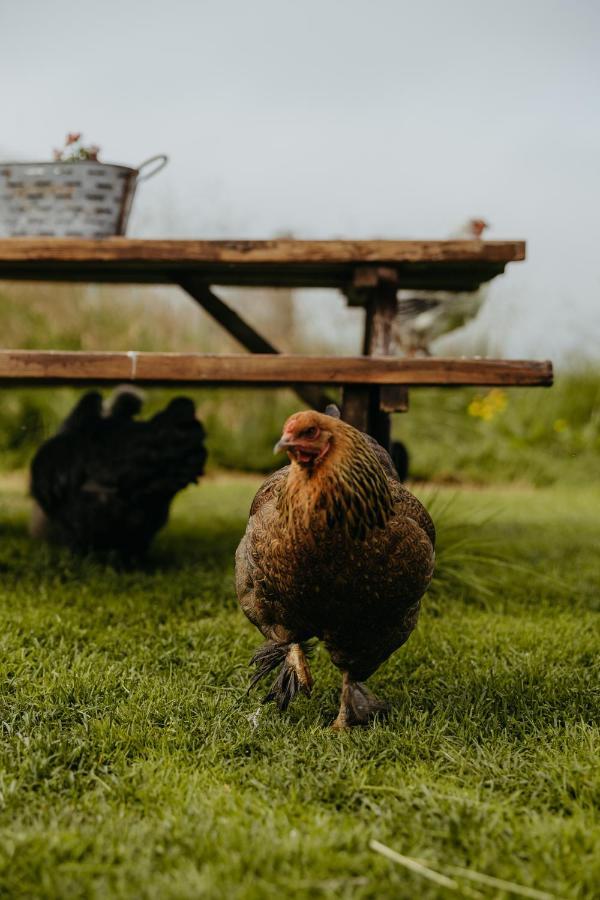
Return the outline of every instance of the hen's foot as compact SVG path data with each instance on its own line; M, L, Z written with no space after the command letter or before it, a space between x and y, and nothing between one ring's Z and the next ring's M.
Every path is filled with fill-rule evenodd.
M263 699L263 703L274 701L280 710L286 710L293 699L301 691L310 697L313 684L313 680L308 663L309 647L305 644L294 642L283 642L267 641L254 655L251 661L258 668L250 682L249 690L264 677L279 666L279 672L270 690Z
M344 673L339 713L331 728L335 730L345 730L355 726L365 726L378 714L385 714L388 710L388 706L369 690L364 684L352 680L348 674Z

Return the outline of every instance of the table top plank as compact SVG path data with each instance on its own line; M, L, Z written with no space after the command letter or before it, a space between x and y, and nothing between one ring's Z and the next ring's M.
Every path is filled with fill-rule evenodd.
M149 240L116 237L98 240L72 238L20 237L0 239L0 278L14 280L42 280L129 283L176 283L191 278L201 283L244 286L348 287L358 266L392 267L396 270L402 287L472 290L502 272L507 264L525 259L524 241L312 240Z
M175 353L0 350L0 384L56 384L132 382L136 383L199 386L209 384L276 386L295 384L341 385L345 384L427 386L444 385L519 386L552 385L552 364L547 361L430 358L360 357L327 357L294 355L248 354L223 355Z
M525 246L523 241L415 240L301 240L287 239L265 240L170 240L119 238L95 239L28 237L0 239L0 260L119 261L219 262L232 264L289 263L374 263L383 265L396 262L429 263L439 261L496 261L507 262L524 258Z

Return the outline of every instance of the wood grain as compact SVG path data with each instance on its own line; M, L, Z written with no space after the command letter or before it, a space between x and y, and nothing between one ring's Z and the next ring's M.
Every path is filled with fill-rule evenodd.
M367 281L370 268L390 268L398 274L398 286L411 289L473 290L502 272L508 263L525 259L525 244L521 241L305 241L288 240L251 241L143 240L123 238L88 240L72 238L11 238L0 240L0 279L114 283L197 283L242 286L331 287L351 291L359 267Z
M94 261L197 262L215 262L237 264L262 263L375 263L380 264L405 262L420 263L444 261L473 261L506 262L525 259L525 244L521 241L500 241L336 240L310 241L286 239L268 240L155 240L122 238L92 239L28 237L0 239L0 261Z
M435 358L413 359L350 357L319 357L288 355L224 355L169 353L82 352L2 350L0 354L0 382L34 384L111 383L129 381L152 384L193 385L210 384L276 386L293 384L370 385L390 384L412 386L443 385L463 385L548 386L552 384L552 364L546 361L527 361Z

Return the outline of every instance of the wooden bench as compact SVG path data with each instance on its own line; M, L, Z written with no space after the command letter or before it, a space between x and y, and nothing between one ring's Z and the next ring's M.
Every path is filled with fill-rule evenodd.
M520 241L224 241L107 239L13 238L0 240L0 279L13 280L179 285L253 356L163 353L89 353L10 350L0 351L0 384L134 383L182 385L218 384L266 386L291 386L308 405L322 409L328 399L319 386L343 386L343 417L389 445L389 413L406 410L408 387L443 385L551 385L552 369L550 362L467 359L400 359L393 356L392 324L396 313L396 298L399 288L471 291L503 272L507 264L525 258L525 244ZM215 293L214 285L337 288L345 294L349 304L365 308L363 357L323 357L284 355Z
M205 354L141 352L104 352L0 350L0 383L19 383L23 385L96 383L107 384L126 382L154 385L190 386L223 384L262 387L286 386L292 382L306 384L405 386L413 387L438 385L455 386L473 385L492 386L496 385L547 386L552 383L552 368L549 362L452 358L326 357L281 354L277 355Z
M386 357L320 357L277 354L263 355L220 355L176 353L25 351L0 351L0 384L21 385L113 384L127 382L145 385L193 386L208 385L226 385L265 387L294 386L300 394L309 386L326 384L344 387L346 415L356 426L368 430L369 398L376 392L378 409L388 413L397 407L397 387L450 386L548 386L552 384L552 367L549 362L439 358L419 359L402 359Z

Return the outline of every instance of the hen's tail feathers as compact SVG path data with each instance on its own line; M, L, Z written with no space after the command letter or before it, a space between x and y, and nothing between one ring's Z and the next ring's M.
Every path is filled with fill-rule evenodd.
M102 398L99 392L92 391L85 394L78 402L58 429L58 433L63 433L85 431L86 428L95 423L101 418L102 408Z
M187 397L179 396L170 401L166 408L155 415L151 421L157 424L184 424L197 423L195 406L193 401Z
M346 676L343 683L340 708L338 715L332 727L337 730L343 730L355 726L366 726L376 715L388 713L388 705L382 701L366 687L363 683L352 680Z
M129 385L120 385L113 393L107 405L106 414L113 418L126 419L130 419L137 415L141 410L144 400L144 395L140 390Z
M274 701L281 711L285 711L300 691L310 696L313 682L307 660L311 653L312 649L308 643L266 641L256 652L251 660L251 664L255 665L257 669L251 680L248 690L252 689L260 680L278 667L279 672L271 688L263 699L263 703Z

